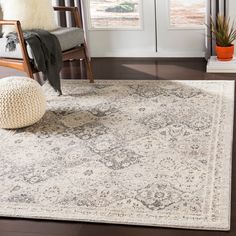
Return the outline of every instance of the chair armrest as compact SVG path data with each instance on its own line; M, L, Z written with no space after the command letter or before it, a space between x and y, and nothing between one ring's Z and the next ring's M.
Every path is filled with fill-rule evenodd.
M20 22L16 20L0 20L0 25L17 25L15 26L20 25Z
M11 25L16 27L16 31L18 35L20 43L24 42L23 33L21 26L21 25L20 21L16 20L0 20L0 25Z
M16 20L0 20L0 25L11 25L16 27L16 31L19 39L19 43L22 45L20 46L24 45L25 47L25 41L23 36L23 32L22 30L20 21Z
M28 55L26 47L26 43L24 39L23 32L22 30L20 21L16 20L0 20L0 25L11 25L16 27L16 31L17 33L20 46L23 58L25 61L29 61Z
M70 7L60 6L56 6L58 7L54 7L54 11L60 11L64 12L68 11L71 12L72 15L75 21L76 27L83 28L83 25L81 19L81 15L79 10L78 7Z

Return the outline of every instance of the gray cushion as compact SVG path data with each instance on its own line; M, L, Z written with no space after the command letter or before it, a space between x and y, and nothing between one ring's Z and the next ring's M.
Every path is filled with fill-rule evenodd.
M60 43L62 50L62 51L66 51L84 43L84 34L83 29L72 27L70 28L58 28L57 30L50 32L53 34L57 37ZM0 38L0 57L15 58L19 59L23 57L22 56L19 44L17 46L16 50L12 52L8 52L5 50L6 42L6 38ZM32 57L31 48L27 47L28 54L31 59Z
M63 52L64 51L65 51L73 48L84 43L84 33L83 29L79 28L72 27L70 28L60 28L56 30L51 32L53 34L57 37L60 43Z

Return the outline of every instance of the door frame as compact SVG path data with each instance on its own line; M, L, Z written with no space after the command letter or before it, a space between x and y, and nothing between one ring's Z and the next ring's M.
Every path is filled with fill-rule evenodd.
M143 0L141 4L140 14L142 25L142 29L118 29L120 28L112 29L94 29L89 28L89 21L90 19L88 14L90 14L89 7L87 0L85 5L84 3L86 28L87 36L90 48L90 53L92 57L141 57L143 58L148 57L152 58L171 57L205 57L206 51L206 37L201 37L202 49L193 51L186 50L178 51L170 50L163 48L161 44L163 39L161 39L161 22L159 8L161 1L168 1L168 7L170 6L169 1L171 0ZM140 49L137 46L137 50L124 50L120 49L118 50L113 48L112 47L110 51L109 48L103 51L102 50L98 51L95 47L96 47L94 42L92 42L94 36L98 35L98 41L104 44L103 39L107 37L101 37L101 34L107 35L111 38L109 43L115 44L116 40L116 35L121 35L124 31L124 35L128 32L144 32L147 28L147 9L143 4L149 2L149 7L153 6L149 14L153 17L152 28L152 32L150 37L153 37L152 42L154 44L148 47L147 51L143 50L142 45ZM204 28L170 28L169 19L170 21L170 10L168 9L167 15L168 19L166 19L168 22L166 30L168 32L173 32L177 33L178 31L182 33L185 32L185 34L190 31L198 32L201 34L206 34ZM165 12L167 8L164 4ZM150 33L150 28L148 32ZM135 33L132 35L136 35ZM207 15L207 8L206 13Z

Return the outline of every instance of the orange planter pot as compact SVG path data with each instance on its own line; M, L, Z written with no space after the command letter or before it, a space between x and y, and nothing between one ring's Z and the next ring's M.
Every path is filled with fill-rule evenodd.
M233 59L234 51L234 45L232 45L228 47L224 47L216 46L216 51L217 59L221 61L229 61Z

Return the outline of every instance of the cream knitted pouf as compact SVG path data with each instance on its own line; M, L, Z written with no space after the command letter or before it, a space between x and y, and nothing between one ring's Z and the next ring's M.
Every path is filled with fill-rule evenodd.
M45 113L46 109L46 100L41 87L37 82L32 79L25 77L9 77L0 79L0 128L9 129L14 129L21 128L32 125L37 122L42 118Z

